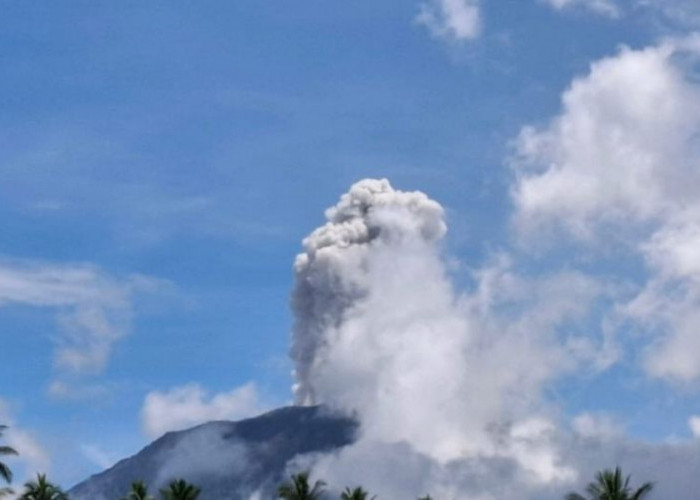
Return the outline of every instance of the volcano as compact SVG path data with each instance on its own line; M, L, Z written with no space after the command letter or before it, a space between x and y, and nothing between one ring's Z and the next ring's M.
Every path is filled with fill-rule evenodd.
M293 469L292 464L297 459L313 458L313 454L332 453L355 441L359 425L354 419L336 413L322 406L293 406L275 410L256 417L235 422L217 421L206 423L186 430L167 433L133 456L122 460L108 470L93 476L70 489L69 494L72 500L113 500L125 496L134 480L143 480L153 495L172 480L182 478L201 487L200 500L246 500L250 498L272 498L277 487Z

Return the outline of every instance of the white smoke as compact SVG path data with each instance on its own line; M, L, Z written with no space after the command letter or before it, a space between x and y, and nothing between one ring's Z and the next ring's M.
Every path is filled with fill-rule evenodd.
M295 264L296 286L291 300L296 320L291 354L295 363L297 384L294 389L297 401L302 404L316 403L315 385L325 356L324 350L331 340L332 331L341 326L348 311L371 292L372 271L368 267L376 254L385 248L401 245L407 248L431 245L442 237L446 230L441 206L421 193L404 193L393 190L388 180L364 180L355 184L336 206L326 210L327 223L314 231L303 242L305 251L297 256Z
M456 294L447 271L439 242L446 232L443 208L422 193L395 191L387 180L364 180L354 185L326 215L328 222L304 240L304 251L295 261L296 283L292 303L296 318L291 354L295 364L295 395L299 404L322 403L354 413L362 423L361 441L333 457L325 457L316 469L329 479L350 480L342 471L354 471L364 462L375 468L375 491L396 496L402 475L383 470L370 455L398 468L416 466L426 473L412 478L416 485L460 499L465 486L448 472L454 463L469 463L471 477L477 473L471 468L507 464L524 483L545 484L574 480L576 472L561 460L554 439L554 423L545 417L541 391L547 381L583 362L595 362L604 351L589 336L583 343L571 323L587 314L592 303L607 292L600 284L572 271L533 280L513 273L508 258L501 258L474 275L475 287L467 294ZM562 326L569 326L566 337L558 334Z
M165 451L158 458L161 464L158 473L151 486L155 489L161 488L174 479L187 478L193 482L204 481L207 476L222 474L230 476L238 476L246 472L251 473L253 460L248 456L248 451L245 445L230 438L225 438L228 431L226 423L219 425L211 424L193 429L177 441L173 447Z

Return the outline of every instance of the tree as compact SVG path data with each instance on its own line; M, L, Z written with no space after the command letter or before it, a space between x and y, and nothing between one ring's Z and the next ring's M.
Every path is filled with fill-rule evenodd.
M153 497L148 494L148 490L147 486L143 481L137 480L131 484L131 488L128 494L120 500L154 500Z
M11 483L13 474L11 470L4 462L0 461L0 477L8 483ZM3 456L18 455L17 451L12 448L8 446L0 446L0 457ZM0 497L8 495L13 493L11 488L3 487L5 488L0 488ZM4 425L0 425L0 436L1 438L3 433L8 427Z
M47 480L45 474L37 474L37 479L34 481L28 481L24 486L24 491L18 500L68 500L68 496L62 490L59 486L53 484Z
M571 493L566 496L566 500L640 500L644 498L650 493L653 488L653 483L649 482L645 483L639 488L633 491L629 486L630 476L623 479L622 473L620 467L616 467L614 471L607 469L596 474L596 480L588 484L586 488L587 497L575 493Z
M368 500L369 493L362 488L361 487L357 487L352 490L348 486L341 494L341 500ZM369 499L374 500L376 496Z
M196 500L201 492L200 488L194 485L193 485L182 479L171 481L167 489L160 490L161 495L164 500Z
M291 482L281 485L278 489L278 498L288 500L315 500L320 499L324 492L325 482L320 480L315 482L311 487L309 483L309 472L304 472L291 476Z
M426 495L424 496L419 498L418 500L433 500L433 499L430 495Z

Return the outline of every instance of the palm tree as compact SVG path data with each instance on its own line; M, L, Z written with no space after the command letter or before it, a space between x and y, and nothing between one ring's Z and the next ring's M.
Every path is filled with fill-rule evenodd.
M278 487L278 498L288 500L316 500L320 499L324 492L325 482L320 480L315 482L312 488L309 483L309 471L290 476L292 481Z
M426 495L424 496L419 498L418 500L433 500L433 499L430 495Z
M4 463L0 461L0 477L9 484L12 480L13 473L8 466ZM0 446L0 456L18 455L17 451L12 448L8 446ZM13 492L10 488L0 488L0 496L4 496ZM2 437L2 433L7 429L7 425L0 425L0 437Z
M588 495L588 500L641 500L653 489L653 483L649 482L645 483L639 488L633 491L629 486L630 476L623 479L622 473L620 467L616 467L614 471L607 469L596 474L596 480L588 484L586 491ZM576 493L571 493L566 496L566 500L587 500L585 496L580 495Z
M37 474L37 478L36 481L28 481L24 486L25 490L19 498L19 500L68 500L68 497L59 486L53 484L47 480L45 474Z
M359 486L352 490L348 487L341 493L340 500L368 500L369 493ZM377 496L373 496L370 500L374 500Z
M120 500L154 500L154 498L148 494L147 485L142 481L138 480L132 483L131 488L127 495Z
M179 480L175 480L170 483L167 489L160 490L161 495L164 500L196 500L201 492L200 488L187 482L180 478Z

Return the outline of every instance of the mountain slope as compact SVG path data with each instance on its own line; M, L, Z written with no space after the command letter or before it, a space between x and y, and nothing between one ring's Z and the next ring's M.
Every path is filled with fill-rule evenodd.
M260 492L263 498L272 498L272 493L283 477L287 463L294 458L309 453L333 451L353 442L358 425L349 418L333 414L323 407L289 407L276 410L257 417L236 422L210 422L188 430L167 433L133 456L119 462L111 468L73 487L69 492L71 500L115 500L125 495L134 479L146 481L153 493L175 478L183 478L202 487L201 500L247 499L255 492Z

